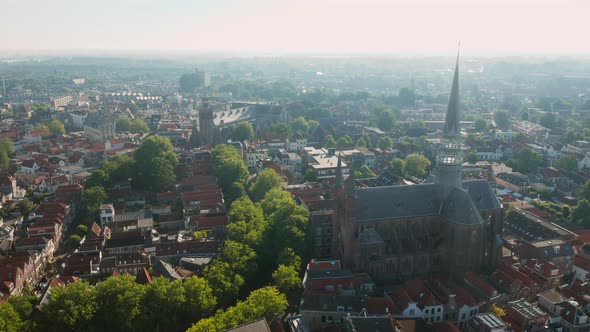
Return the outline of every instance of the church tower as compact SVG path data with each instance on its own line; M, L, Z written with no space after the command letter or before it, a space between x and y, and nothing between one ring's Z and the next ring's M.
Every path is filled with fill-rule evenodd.
M214 128L213 121L213 112L209 105L209 97L202 97L202 105L199 111L199 122L200 144L202 145L209 144L213 144L213 132Z
M436 157L437 165L437 170L435 178L435 182L441 185L443 189L443 195L445 196L454 188L461 187L462 177L461 171L463 160L461 152L460 133L460 113L459 90L459 55L457 55L457 59L449 102L446 117L441 145Z

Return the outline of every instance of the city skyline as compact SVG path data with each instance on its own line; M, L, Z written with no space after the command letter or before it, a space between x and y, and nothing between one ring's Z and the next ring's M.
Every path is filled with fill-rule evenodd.
M432 0L404 1L371 0L367 1L347 0L342 1L328 0L317 2L306 0L296 2L259 0L244 2L232 0L210 1L112 0L83 4L70 0L30 3L2 0L10 10L0 13L0 18L8 28L0 47L0 53L53 52L98 53L143 51L189 53L233 52L250 53L341 53L370 54L375 53L398 54L450 54L456 51L457 40L461 40L462 48L466 54L590 54L590 46L582 42L586 28L584 24L590 3L579 0L568 0L560 2L545 0L538 1L524 0L515 4L507 0L485 0L479 1L453 0L442 3Z

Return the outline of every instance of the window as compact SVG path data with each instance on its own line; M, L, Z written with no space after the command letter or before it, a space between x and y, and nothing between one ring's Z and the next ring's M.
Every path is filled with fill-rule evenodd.
M441 312L441 308L439 308L438 307L437 312Z
M322 315L324 316L321 316L321 322L324 323L326 322L326 316Z
M337 306L337 311L339 312L343 312L344 311L344 307L342 306Z
M412 316L415 315L415 309L410 309L409 314L410 315Z
M424 312L426 314L430 313L429 312L429 309L425 309Z
M327 291L332 291L334 290L334 286L332 285L326 285L325 287Z

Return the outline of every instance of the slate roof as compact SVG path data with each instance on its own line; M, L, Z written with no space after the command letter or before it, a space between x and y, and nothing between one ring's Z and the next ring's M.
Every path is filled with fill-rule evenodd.
M501 208L500 203L487 181L483 180L463 181L463 188L454 188L446 198L442 199L442 190L438 184L433 183L362 188L356 189L357 201L357 213L356 218L358 222L384 220L431 215L440 215L454 222L463 223L483 223L479 211Z

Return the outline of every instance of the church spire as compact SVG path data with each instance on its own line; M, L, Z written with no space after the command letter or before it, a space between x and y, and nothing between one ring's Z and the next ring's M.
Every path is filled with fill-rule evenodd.
M345 184L345 186L346 196L350 198L356 197L356 182L354 170L351 163L349 170L349 176Z
M459 52L458 50L455 69L451 92L446 117L444 131L444 136L448 138L455 138L459 137L460 133L460 128L459 124L460 120L460 112L459 89Z

